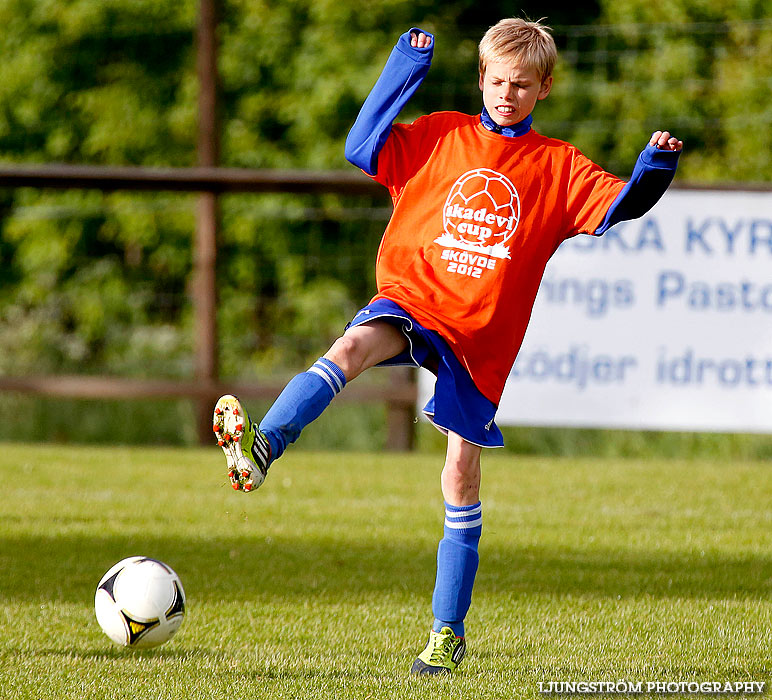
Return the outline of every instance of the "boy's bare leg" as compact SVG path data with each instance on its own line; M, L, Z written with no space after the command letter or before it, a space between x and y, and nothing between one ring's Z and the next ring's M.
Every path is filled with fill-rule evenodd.
M400 329L384 321L373 321L373 322L352 327L336 340L324 357L332 361L343 371L347 382L355 378L365 370L404 351L408 345L407 339Z
M482 448L468 442L451 431L448 435L448 443L445 463L441 477L441 484L443 496L447 504L455 506L466 506L475 504L479 502L479 498L481 475L481 456Z
M471 595L479 560L477 549L482 527L482 512L479 496L481 475L480 460L482 448L467 441L450 431L445 464L441 476L442 491L445 502L445 514L444 535L438 546L436 582L432 602L434 621L427 646L414 662L411 672L417 675L430 675L451 673L462 659L466 650L464 620L471 602Z

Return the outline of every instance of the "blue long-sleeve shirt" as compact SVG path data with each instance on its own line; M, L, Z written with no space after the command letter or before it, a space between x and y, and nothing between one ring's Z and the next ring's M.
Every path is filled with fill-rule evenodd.
M411 47L411 32L422 32L417 28L413 28L400 37L391 53L379 78L364 103L356 120L347 137L345 149L345 156L347 160L371 175L376 175L378 155L388 137L394 120L418 88L429 70L433 54L434 38L430 33L423 32L432 39L430 45L425 48Z
M370 175L375 175L378 170L378 156L390 133L393 122L423 81L430 67L435 42L432 34L417 28L412 28L400 37L375 85L368 96L346 140L345 153L347 160ZM594 233L599 236L617 223L642 216L661 198L674 177L680 152L666 151L647 145L638 157L630 179L610 207L602 223ZM532 119L530 115L520 123L509 127L498 127L483 108L480 119L484 127L506 137L516 137L529 132ZM427 48L411 47L411 33L422 32L432 39Z

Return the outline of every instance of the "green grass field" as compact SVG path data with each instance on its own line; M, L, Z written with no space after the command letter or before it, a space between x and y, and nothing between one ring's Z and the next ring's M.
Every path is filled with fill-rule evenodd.
M484 530L477 586L467 624L468 656L453 678L413 679L406 674L428 631L436 545L444 518L438 489L440 456L291 452L275 465L265 486L253 495L236 494L225 483L218 449L177 449L38 447L4 444L0 452L0 697L46 699L437 698L538 698L540 681L772 681L772 464L759 462L536 458L486 453L483 465ZM157 650L139 653L117 648L101 633L93 614L93 594L100 577L115 561L135 553L161 558L177 570L187 591L188 616L176 638Z

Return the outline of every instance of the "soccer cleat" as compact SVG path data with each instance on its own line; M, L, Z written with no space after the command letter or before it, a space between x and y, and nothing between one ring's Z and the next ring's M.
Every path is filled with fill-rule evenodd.
M450 627L444 626L439 632L431 631L425 648L412 664L411 675L426 675L451 674L464 657L466 649L465 638L456 636Z
M219 398L214 409L213 430L218 444L225 453L229 478L233 489L248 492L256 490L264 481L270 461L271 452L269 443L265 437L258 429L256 424L251 421L246 411L236 396L226 395Z

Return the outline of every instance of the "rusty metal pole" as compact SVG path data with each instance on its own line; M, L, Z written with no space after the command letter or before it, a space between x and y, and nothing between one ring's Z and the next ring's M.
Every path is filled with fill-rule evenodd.
M193 255L193 280L195 379L204 386L214 385L218 377L218 352L216 315L217 301L216 271L219 207L217 193L204 191L199 197ZM198 164L205 167L218 166L220 145L218 110L218 83L216 30L218 18L217 0L200 0L197 39L197 68L199 87ZM212 434L212 406L217 397L213 395L198 399L196 403L196 424L199 443L209 444Z

